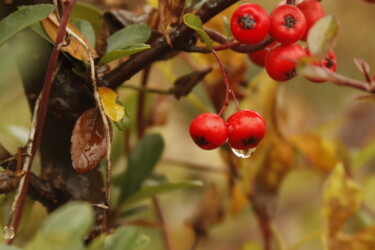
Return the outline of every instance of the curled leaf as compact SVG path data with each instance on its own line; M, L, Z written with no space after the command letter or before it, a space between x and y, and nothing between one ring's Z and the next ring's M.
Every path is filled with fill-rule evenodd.
M61 46L61 50L66 52L78 60L84 60L89 61L89 57L85 47L74 38L70 36L70 43L66 46ZM41 21L43 27L48 35L52 41L56 41L57 34L59 26L59 22L56 17L56 16L53 12L49 17ZM77 28L72 24L68 23L66 28L81 38L88 45L93 55L96 59L98 56L95 50L87 40Z
M92 108L85 111L77 120L73 129L71 140L72 144L70 149L72 163L75 170L80 173L84 173L89 171L96 167L103 158L105 157L107 148L106 132L104 126L99 110L96 108ZM111 126L109 130L112 130Z
M109 118L114 121L118 122L123 118L125 114L125 110L124 107L116 103L117 96L118 96L116 92L113 90L109 88L104 87L100 87L99 86L98 91L102 105L103 105L104 111Z
M159 29L166 38L168 44L171 45L171 42L168 33L168 29L171 25L175 24L179 21L185 5L185 1L184 0L180 1L170 0L159 0L158 3L159 24L158 27Z

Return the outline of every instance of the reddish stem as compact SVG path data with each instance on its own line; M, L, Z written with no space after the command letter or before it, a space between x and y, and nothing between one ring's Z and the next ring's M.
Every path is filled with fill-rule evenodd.
M27 170L30 170L31 166L39 144L44 126L44 123L47 111L49 97L52 84L53 75L54 71L60 51L58 47L63 41L65 35L65 31L71 11L76 1L77 0L66 1L66 7L63 14L58 30L54 47L51 55L46 73L42 91L39 109L37 113L37 118L34 141L29 143L32 143L31 150L31 159ZM14 219L10 222L16 234L20 221L21 221L22 213L26 197L30 175L30 171L26 171L25 176L24 186L21 192L20 197L15 212ZM7 244L12 244L14 238L7 240Z
M224 67L217 53L213 48L211 51L213 51L212 52L219 65L223 78L224 82L226 86L226 91L225 102L221 110L218 115L221 116L224 111L228 105L229 101L229 93L231 94L235 103L236 107L238 111L240 110L239 103L238 105L237 99L233 90L230 84L229 83Z

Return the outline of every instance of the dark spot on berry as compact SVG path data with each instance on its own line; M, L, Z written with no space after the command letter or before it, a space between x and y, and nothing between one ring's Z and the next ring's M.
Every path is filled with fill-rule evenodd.
M237 23L241 26L242 29L248 29L252 30L254 27L256 23L252 16L248 14L247 14L243 16L242 16L239 18Z
M286 75L288 79L290 79L294 78L297 74L296 70L294 67L290 72L286 72L285 75Z
M334 62L331 58L327 57L325 58L327 62L326 62L324 66L327 68L331 68L334 64Z
M201 146L205 146L209 144L206 140L204 136L200 137L199 137L194 140L197 145Z
M243 144L246 146L250 146L254 144L255 142L255 141L254 137L250 137L250 138L242 140Z
M292 27L293 29L294 25L296 25L297 21L295 18L290 15L289 15L285 17L284 18L284 26L291 29Z

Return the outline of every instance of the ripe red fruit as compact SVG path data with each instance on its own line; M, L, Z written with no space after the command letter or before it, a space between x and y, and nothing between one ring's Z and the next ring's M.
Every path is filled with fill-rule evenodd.
M231 31L233 35L239 42L249 44L255 44L260 42L266 37L269 32L270 26L270 22L269 17L265 10L260 5L252 3L247 3L238 7L235 11L232 16L230 25Z
M261 67L264 67L265 63L265 59L267 54L270 49L276 45L276 42L273 42L273 43L269 45L264 49L259 50L255 52L249 53L248 56L251 61L257 65Z
M301 40L306 41L308 33L310 29L315 23L318 20L323 17L324 17L324 11L323 7L318 0L305 0L297 5L297 6L303 13L305 17L306 23L306 30L304 34L301 39Z
M227 120L228 127L229 131L229 135L228 140L232 148L237 149L247 149L256 147L261 140L264 136L266 131L266 123L262 116L261 116L256 112L248 109L239 111L231 115Z
M295 77L297 72L295 68L297 61L301 58L306 56L304 49L299 45L294 43L292 44L281 44L271 49L268 53L266 57L265 67L268 74L271 78L277 81L286 81L291 79Z
M337 66L336 56L332 50L330 50L327 55L325 55L318 63L317 61L313 62L313 64L319 66L324 67L328 69L333 72L336 72ZM322 83L326 81L328 79L324 79L317 77L305 77L309 80L313 82L320 83ZM308 48L305 49L307 57L308 56L310 56L310 52Z
M208 150L214 149L221 146L228 138L228 128L224 120L219 116L215 114L211 113L203 113L196 117L192 122L189 129L191 137L198 146L203 149Z
M273 39L281 43L292 43L297 42L301 38L304 33L306 29L306 21L304 15L300 9L293 5L286 4L277 7L271 12L270 17L270 34Z

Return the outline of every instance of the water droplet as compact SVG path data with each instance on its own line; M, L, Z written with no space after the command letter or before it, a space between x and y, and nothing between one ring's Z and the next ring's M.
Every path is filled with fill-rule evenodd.
M256 147L252 147L254 148L244 149L236 149L232 148L233 153L238 157L243 158L247 158L251 157L256 150Z
M5 240L9 240L14 238L15 236L15 232L13 227L11 226L5 226L3 229L3 237Z

